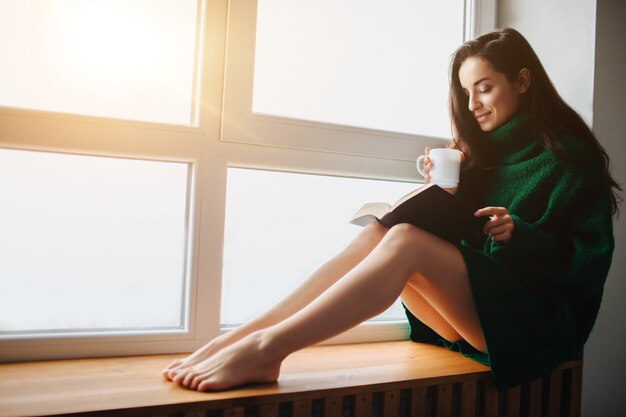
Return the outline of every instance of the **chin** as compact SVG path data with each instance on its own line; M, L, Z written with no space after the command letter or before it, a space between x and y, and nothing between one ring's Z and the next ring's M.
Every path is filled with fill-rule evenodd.
M480 122L478 123L480 128L483 132L489 132L495 129L502 124L500 122L499 124L499 119L494 118L492 113L488 118L481 123Z
M489 123L490 124L480 125L481 130L484 132L489 132L498 127L493 124Z
M485 123L479 124L479 126L483 132L489 132L494 130L504 124L504 123L500 121L500 119L496 120L492 119L484 122Z

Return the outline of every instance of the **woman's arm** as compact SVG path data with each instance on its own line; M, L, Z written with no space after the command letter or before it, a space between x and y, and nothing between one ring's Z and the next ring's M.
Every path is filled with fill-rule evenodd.
M496 238L495 234L487 238L485 251L504 262L526 263L530 258L537 258L549 264L558 259L570 259L580 248L600 245L608 237L612 236L611 205L608 185L602 176L594 175L592 171L582 172L577 169L569 169L561 174L551 193L543 196L533 203L543 208L543 212L531 221L523 217L523 213L500 214L501 219L506 219L505 236Z
M567 256L571 253L571 239L567 236L560 234L545 231L536 226L525 221L516 215L510 215L511 222L513 223L513 231L510 238L506 241L496 240L492 237L488 238L487 243L491 255L501 260L508 262L520 263L532 258L543 257L549 257L551 258Z

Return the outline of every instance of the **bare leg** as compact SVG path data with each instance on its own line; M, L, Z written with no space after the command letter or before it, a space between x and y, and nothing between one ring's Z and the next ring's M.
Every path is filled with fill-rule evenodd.
M279 303L260 316L250 322L217 337L188 357L172 362L163 372L166 378L172 380L178 374L190 368L226 347L240 340L256 331L269 327L291 316L309 304L362 261L376 246L384 236L389 229L377 223L371 223L362 229L355 239L340 253L319 268L315 272Z
M330 290L324 293L302 310L281 322L264 330L254 333L175 377L174 381L192 389L205 390L219 390L250 382L274 381L278 376L281 364L285 357L295 351L336 335L383 311L394 302L403 291L409 280L455 331L476 348L484 351L484 340L468 283L467 272L462 256L454 246L412 226L403 224L393 227L376 248L353 270Z
M419 290L412 281L418 277L412 277L403 290L400 297L408 310L416 317L426 325L447 340L451 342L457 341L462 338L450 323L420 294Z

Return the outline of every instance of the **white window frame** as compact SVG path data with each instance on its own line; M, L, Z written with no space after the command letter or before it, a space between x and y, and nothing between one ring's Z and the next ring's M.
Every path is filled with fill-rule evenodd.
M220 140L226 142L250 144L353 155L358 155L411 162L414 156L421 154L425 146L440 147L449 140L425 136L399 133L320 122L300 120L295 118L274 116L252 112L257 15L256 10L256 1L235 1L230 4L229 17L229 35L227 41L222 133ZM458 2L463 6L464 26L462 32L466 40L495 27L496 9L496 0L470 1Z
M197 79L193 103L195 114L193 126L182 126L13 108L0 106L0 144L2 148L190 163L191 173L188 225L187 311L184 329L144 332L134 334L110 332L79 335L43 334L29 337L0 339L0 361L6 361L182 352L194 350L226 329L220 329L220 305L226 186L226 171L229 166L392 180L417 181L412 157L420 153L424 145L442 146L442 140L401 134L250 114L250 105L246 117L267 126L261 138L251 138L228 123L231 109L239 98L229 94L228 84L238 76L248 77L245 87L252 93L251 74L255 54L236 43L233 36L243 26L255 21L257 0L198 0L198 31L196 43ZM407 322L369 322L332 339L328 343L399 339L407 336ZM464 33L470 37L495 28L496 0L467 0L465 4L469 19ZM273 142L282 129L314 132L315 140L292 139L308 136L287 134L293 142ZM246 40L254 45L254 24L246 28ZM236 68L243 70L246 74L236 74ZM360 144L354 147L357 136Z

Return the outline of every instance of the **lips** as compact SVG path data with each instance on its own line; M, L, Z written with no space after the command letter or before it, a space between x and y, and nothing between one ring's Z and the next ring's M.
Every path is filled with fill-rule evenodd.
M485 120L491 113L492 112L487 112L482 114L476 115L474 116L477 121L479 123Z

